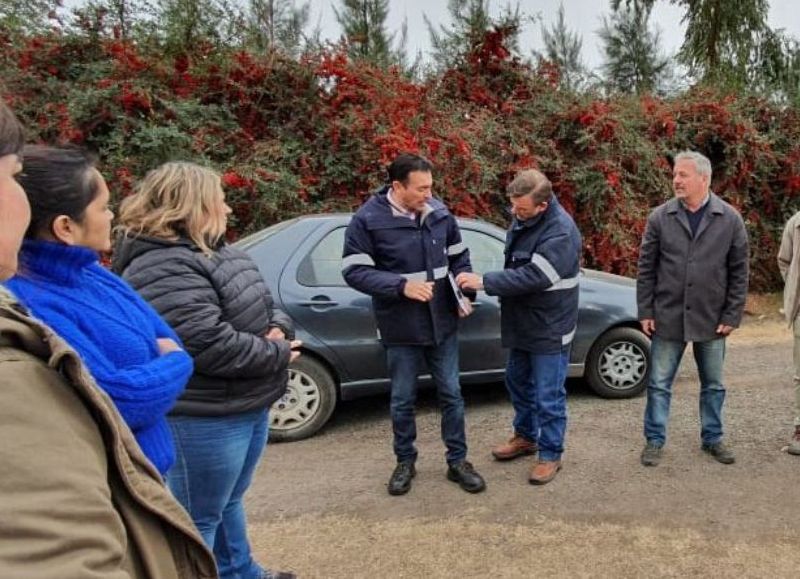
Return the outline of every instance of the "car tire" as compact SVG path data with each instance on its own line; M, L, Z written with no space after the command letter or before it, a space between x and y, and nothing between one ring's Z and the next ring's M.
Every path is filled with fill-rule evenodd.
M312 436L326 424L333 412L337 399L335 382L330 372L322 363L304 353L289 366L289 379L286 393L271 406L270 413L270 430L269 437L271 441L285 442L301 440Z
M634 328L621 327L612 329L601 336L593 345L587 358L585 377L592 390L602 398L629 398L641 394L646 387L650 369L650 341L644 333Z

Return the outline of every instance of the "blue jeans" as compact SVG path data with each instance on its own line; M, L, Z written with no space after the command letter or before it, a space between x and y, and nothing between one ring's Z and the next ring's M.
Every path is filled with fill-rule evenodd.
M190 515L207 545L212 548L222 579L260 579L263 569L253 560L247 535L243 498L266 445L268 434L268 415L266 410L232 415L207 417L191 416L172 416L168 418L176 445L177 459L167 477L168 487Z
M663 446L666 441L666 429L669 416L672 386L686 346L685 342L661 339L656 334L651 341L651 370L647 393L647 402L644 421L644 432L646 440L655 446ZM725 337L712 340L692 343L693 352L698 370L701 386L699 405L701 424L701 438L703 444L715 444L723 438L722 411L726 391L722 381L722 374L725 351Z
M390 407L394 436L394 451L398 462L414 462L418 456L414 444L416 437L415 408L417 389L417 378L426 363L436 385L438 402L442 413L441 435L447 449L446 460L449 465L466 459L467 450L464 419L464 405L459 383L458 341L455 331L438 346L386 346L387 363L391 380L391 398Z
M506 384L515 412L513 423L515 433L532 442L537 442L539 446L539 459L545 461L559 460L562 454L567 423L567 415L565 383L570 355L570 347L565 347L560 353L550 354L537 354L517 349L510 349L506 372Z

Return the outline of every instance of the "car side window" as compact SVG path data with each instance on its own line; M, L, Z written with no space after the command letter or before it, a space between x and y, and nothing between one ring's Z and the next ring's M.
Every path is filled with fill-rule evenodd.
M301 262L297 271L297 280L299 284L310 287L331 286L346 286L341 272L342 254L346 227L340 227L333 230L320 240Z
M492 236L478 231L462 228L461 231L462 240L470 250L470 258L473 270L478 273L484 273L492 271L498 271L504 269L504 250L505 246L503 242Z

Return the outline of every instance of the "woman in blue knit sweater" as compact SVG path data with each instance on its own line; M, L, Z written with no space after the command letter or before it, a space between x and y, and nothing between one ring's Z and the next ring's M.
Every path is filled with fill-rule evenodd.
M86 152L72 148L27 147L24 152L24 172L18 178L28 195L32 210L32 218L20 256L20 273L6 284L33 314L48 324L78 351L100 387L108 393L131 429L145 454L163 476L175 461L175 450L166 415L182 392L193 371L192 358L179 346L176 334L143 299L123 281L98 264L98 253L111 250L110 232L113 215L108 206L110 191Z

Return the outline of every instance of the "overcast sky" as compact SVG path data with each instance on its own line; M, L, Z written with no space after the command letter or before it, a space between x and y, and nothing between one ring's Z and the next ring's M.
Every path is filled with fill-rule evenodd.
M602 63L603 56L596 32L602 25L602 16L611 13L609 0L530 0L520 0L519 5L522 12L532 16L538 15L541 19L534 23L527 23L520 36L522 53L528 57L532 50L542 50L541 29L542 24L549 27L555 20L559 5L563 3L566 19L571 29L579 33L583 39L582 59L593 70ZM390 31L399 31L405 18L408 23L408 54L412 57L420 50L425 54L430 50L429 35L423 19L424 13L432 23L448 25L450 21L446 0L390 0L390 12L387 24ZM673 5L667 0L659 0L656 4L650 22L661 31L661 45L665 54L675 54L683 40L684 28L680 23L683 13L682 9ZM784 28L800 40L800 0L770 0L770 25L774 28ZM335 40L340 37L341 31L332 9L332 5L340 6L339 0L310 0L312 8L311 25L320 24L324 38ZM491 0L490 5L493 14L499 14L506 0Z

